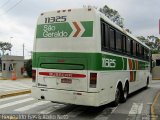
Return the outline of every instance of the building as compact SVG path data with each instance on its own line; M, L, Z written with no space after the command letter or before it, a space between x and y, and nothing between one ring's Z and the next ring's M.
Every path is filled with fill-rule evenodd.
M155 80L160 80L160 54L152 54L152 60L155 61L155 67L153 67L152 72L152 79Z
M2 61L2 78L6 79L10 79L12 76L12 75L13 70L16 74L17 79L18 78L22 78L23 77L24 63L24 57L22 56L14 56L4 55L4 57L3 55L1 59Z
M0 73L2 70L2 65L1 56L0 59Z

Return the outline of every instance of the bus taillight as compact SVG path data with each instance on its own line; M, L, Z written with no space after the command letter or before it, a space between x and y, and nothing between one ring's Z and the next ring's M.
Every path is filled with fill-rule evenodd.
M97 80L97 73L90 73L90 88L96 88Z
M35 82L36 78L36 70L32 70L32 82Z

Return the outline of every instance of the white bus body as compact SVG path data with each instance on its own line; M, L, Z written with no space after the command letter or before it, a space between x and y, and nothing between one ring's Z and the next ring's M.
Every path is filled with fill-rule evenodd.
M127 95L145 86L149 83L150 73L150 66L148 56L145 51L149 52L149 48L144 44L127 32L113 23L107 18L102 14L96 10L92 8L84 8L82 9L64 10L54 11L42 13L38 19L34 44L32 70L34 86L32 88L32 94L35 98L39 99L52 101L56 102L80 105L93 106L99 106L115 101L117 94L117 87L120 93L120 97L123 98ZM122 51L117 51L117 49L111 50L111 44L108 50L103 47L103 27L106 25L114 30L114 39L117 31L118 31L126 38L130 38L131 42L136 41L137 46L141 46L144 57L141 58L135 55L125 53L124 47L127 49L127 44L124 46L121 46ZM108 38L107 39L111 40L111 32ZM125 94L125 86L127 93ZM119 45L118 44L115 40L115 44Z

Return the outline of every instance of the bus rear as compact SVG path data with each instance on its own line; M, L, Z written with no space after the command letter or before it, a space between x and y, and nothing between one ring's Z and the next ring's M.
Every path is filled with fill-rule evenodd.
M33 57L33 61L32 65L33 69L32 72L34 85L32 88L32 94L35 98L57 102L73 104L92 106L99 106L98 97L98 85L97 78L98 76L96 71L99 66L95 64L102 61L101 56L97 51L101 51L100 42L100 30L98 34L95 29L100 29L100 21L99 16L98 18L95 9L91 9L83 8L85 9L65 10L61 10L43 13L42 13L38 19L35 38L34 43Z

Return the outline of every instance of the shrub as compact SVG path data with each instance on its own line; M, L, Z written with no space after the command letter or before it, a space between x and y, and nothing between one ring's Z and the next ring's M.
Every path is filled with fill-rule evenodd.
M32 59L30 59L26 62L25 67L25 69L27 73L28 76L31 77L32 77Z

